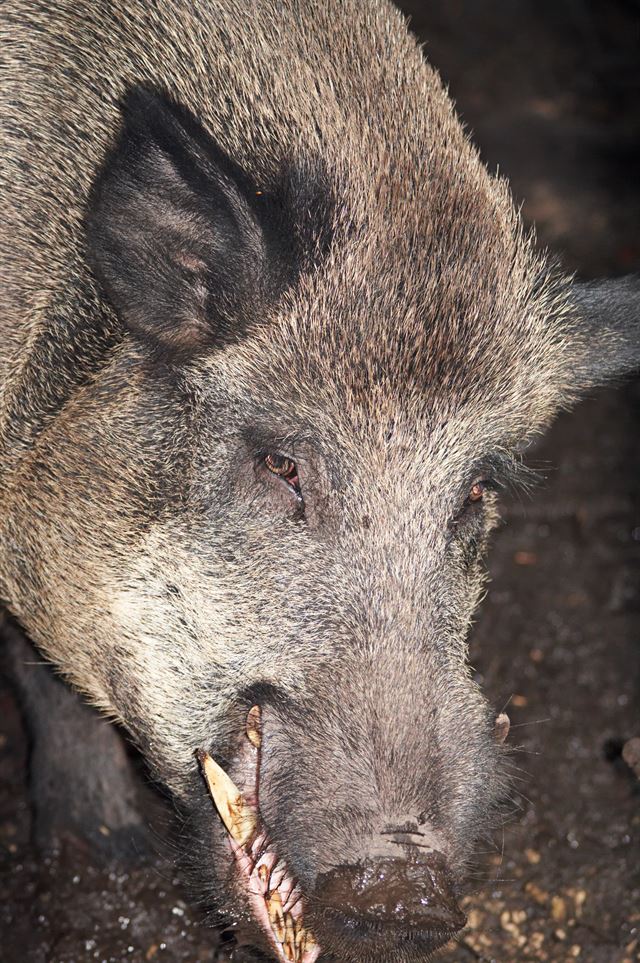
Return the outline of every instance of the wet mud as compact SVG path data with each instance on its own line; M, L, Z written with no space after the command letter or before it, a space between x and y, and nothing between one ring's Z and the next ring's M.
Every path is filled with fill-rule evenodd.
M471 661L478 678L497 708L509 712L513 793L505 800L503 826L484 844L462 902L470 925L438 958L447 963L532 961L630 963L640 958L640 784L633 770L640 726L640 381L630 381L618 388L597 392L573 413L564 415L528 458L541 480L530 496L506 502L490 557L491 587L472 634ZM405 4L433 62L438 66L488 163L509 176L527 221L537 220L540 242L562 252L565 265L587 277L640 269L640 188L637 177L640 135L640 64L636 63L640 16L633 1L608 3L435 1ZM247 958L226 935L211 929L179 876L180 830L167 842L164 827L172 812L160 799L154 802L152 857L129 865L101 865L89 849L71 846L56 855L38 856L30 843L26 734L10 687L0 682L0 959L5 963L72 963L81 961L198 963Z

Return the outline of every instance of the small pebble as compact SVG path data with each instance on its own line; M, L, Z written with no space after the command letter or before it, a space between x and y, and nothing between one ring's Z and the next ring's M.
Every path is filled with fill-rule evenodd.
M566 904L564 899L559 896L553 896L551 903L551 914L554 921L559 922L566 920Z
M530 896L540 905L546 904L549 900L549 894L534 882L528 882L525 886L525 892Z

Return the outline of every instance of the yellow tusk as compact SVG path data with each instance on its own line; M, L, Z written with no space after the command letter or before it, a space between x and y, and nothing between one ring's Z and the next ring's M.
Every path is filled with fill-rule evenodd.
M284 942L285 934L285 925L281 899L278 892L274 892L265 897L269 917L275 938L280 943Z
M251 708L247 716L246 726L246 730L248 738L255 748L260 748L261 744L261 708L257 705Z
M284 917L285 927L285 933L283 943L283 948L286 959L292 962L296 960L297 954L295 924L293 918L290 913L285 913Z
M236 843L244 847L252 838L255 834L257 823L255 810L247 804L242 794L227 774L212 758L206 751L199 750L197 756L202 768L208 788L221 818L226 828Z
M307 953L314 954L313 959L317 959L318 946L311 934L307 931L303 930L299 936L297 945L298 953L300 960L304 960Z

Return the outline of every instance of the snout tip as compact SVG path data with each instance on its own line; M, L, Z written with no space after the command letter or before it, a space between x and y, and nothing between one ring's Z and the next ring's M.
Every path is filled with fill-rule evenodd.
M379 859L337 868L320 877L316 890L317 926L322 928L321 942L328 946L339 947L344 955L355 959L366 947L375 945L382 960L388 952L406 942L427 953L438 949L466 925L466 918L457 903L444 857L434 852L419 861L408 862L400 859Z

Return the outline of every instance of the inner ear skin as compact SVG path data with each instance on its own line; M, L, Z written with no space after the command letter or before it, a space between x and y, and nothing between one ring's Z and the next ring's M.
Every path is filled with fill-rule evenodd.
M194 353L242 336L250 325L260 322L293 279L295 267L284 205L270 192L258 188L211 140L194 118L159 95L136 88L124 99L122 133L93 188L86 219L89 261L119 317L137 336L175 356Z

